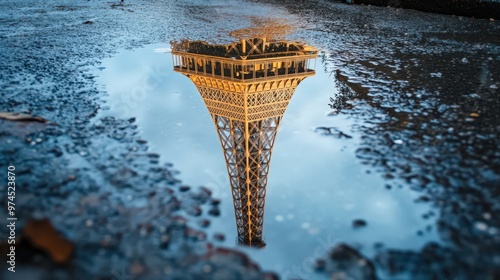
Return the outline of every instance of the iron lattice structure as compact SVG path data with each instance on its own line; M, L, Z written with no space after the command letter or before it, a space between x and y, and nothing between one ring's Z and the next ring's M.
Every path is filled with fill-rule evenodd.
M263 239L264 206L270 161L276 135L284 113L296 88L302 80L316 73L309 65L317 58L317 50L299 43L284 41L268 41L262 38L253 38L226 45L213 45L199 41L190 41L172 42L172 52L175 70L189 77L200 93L210 113L218 133L224 154L230 181L236 220L239 243L257 247L265 246Z

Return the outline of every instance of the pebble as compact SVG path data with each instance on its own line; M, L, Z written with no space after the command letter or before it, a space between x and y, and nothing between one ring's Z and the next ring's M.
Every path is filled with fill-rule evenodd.
M225 240L225 235L221 233L216 233L214 234L214 238L216 241L220 241L221 242Z
M212 208L208 211L208 214L211 216L220 216L220 212L219 208L215 207L214 207Z
M88 227L91 227L93 225L93 221L90 219L89 219L85 221L85 225Z
M219 205L221 201L218 199L211 199L210 204L214 206Z
M211 223L210 220L206 219L202 219L198 221L198 225L203 228L207 228L210 224Z
M367 224L367 222L361 219L357 219L352 222L353 229L354 228L358 228L365 227Z
M488 228L487 224L483 222L476 222L474 225L476 229L480 230L481 231L486 231Z

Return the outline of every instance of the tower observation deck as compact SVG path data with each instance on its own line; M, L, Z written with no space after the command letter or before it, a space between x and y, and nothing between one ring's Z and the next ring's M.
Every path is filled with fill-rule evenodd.
M314 68L317 56L317 50L304 44L280 40L267 40L263 38L251 38L224 45L211 44L201 41L192 41L184 40L172 43L172 51L174 71L184 74L194 83L202 97L215 125L222 146L230 181L236 220L239 243L255 247L264 247L263 233L264 206L268 174L272 151L277 131L289 102L296 88L302 80L315 74Z

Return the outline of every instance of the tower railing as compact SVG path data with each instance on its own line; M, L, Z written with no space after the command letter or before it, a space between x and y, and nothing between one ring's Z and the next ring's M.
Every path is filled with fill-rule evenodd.
M214 57L191 53L185 53L173 50L172 53L173 58L174 70L182 73L216 77L222 79L238 82L265 80L293 76L311 76L315 74L314 70L317 54L298 55L286 57L275 57L243 60L239 60L228 58Z

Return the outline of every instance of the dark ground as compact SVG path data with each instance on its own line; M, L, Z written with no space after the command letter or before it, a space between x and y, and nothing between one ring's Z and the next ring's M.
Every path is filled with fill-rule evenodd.
M343 0L339 2L346 2L356 4L361 4L381 6L386 7L388 6L398 8L413 9L421 11L453 15L472 17L490 19L500 19L500 2L475 0L443 0L439 1L431 0L349 0L347 1Z
M245 256L233 250L218 248L188 217L200 215L210 221L208 210L214 207L208 190L182 188L171 167L158 165L158 155L148 153L148 144L136 136L138 130L133 119L93 118L101 108L101 95L92 73L102 59L123 48L129 49L177 38L228 38L229 31L247 25L232 14L241 4L211 1L178 3L154 1L137 1L123 6L108 2L47 1L34 4L26 1L1 1L0 6L0 88L0 111L23 112L44 117L49 123L0 121L0 166L4 171L9 163L16 166L16 195L17 235L21 237L15 274L6 271L5 261L1 265L1 279L117 279L119 273L132 274L138 279L258 279L267 277ZM500 257L500 137L500 102L497 94L500 83L500 28L497 22L428 14L387 8L345 5L320 1L264 1L275 4L300 19L300 28L291 36L328 51L323 66L337 75L339 88L345 97L331 107L367 122L352 129L363 133L364 145L357 150L358 159L388 180L388 187L408 186L422 194L418 203L432 203L438 217L437 230L445 243L429 244L420 253L381 247L377 258L368 260L346 246L340 246L317 267L335 279L371 279L375 268L396 279L495 279L499 277ZM65 253L32 248L40 241L25 228L31 228L54 242L70 241L71 258L62 258L59 264L53 261ZM2 221L6 216L6 192L3 188L0 197ZM55 236L47 224L28 221L47 219L63 236ZM3 244L1 255L5 256L7 247Z

